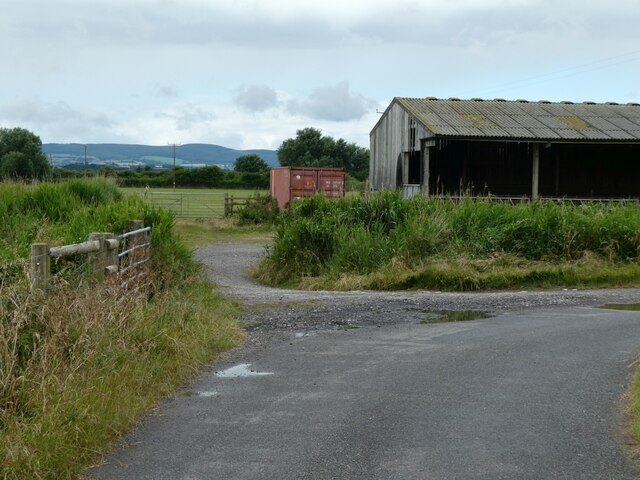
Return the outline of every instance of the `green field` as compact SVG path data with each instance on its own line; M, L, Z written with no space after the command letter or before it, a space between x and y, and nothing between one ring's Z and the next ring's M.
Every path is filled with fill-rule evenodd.
M171 210L177 218L221 218L225 217L224 196L225 192L229 196L231 213L235 213L243 205L246 199L260 195L266 195L270 192L263 190L240 189L236 190L230 189L182 188L154 188L150 189L142 188L121 188L124 193L130 195L143 194L146 202L153 206Z
M267 190L238 189L204 188L176 188L175 190L172 188L150 188L148 189L144 187L119 187L126 194L138 193L147 191L152 192L160 192L193 193L226 193L239 197L255 196L256 194L265 195L270 192Z

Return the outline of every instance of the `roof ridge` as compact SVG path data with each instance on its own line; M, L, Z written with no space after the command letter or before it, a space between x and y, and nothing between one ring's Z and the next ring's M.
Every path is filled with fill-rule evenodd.
M577 101L570 100L552 101L544 99L539 100L517 99L511 99L511 100L498 97L492 99L488 98L474 97L467 99L456 97L440 98L432 96L422 97L408 97L398 96L397 99L406 100L426 101L449 102L493 102L520 103L541 104L564 105L595 105L618 106L640 106L640 103L631 101L623 103L612 101L607 101L597 102L589 100Z

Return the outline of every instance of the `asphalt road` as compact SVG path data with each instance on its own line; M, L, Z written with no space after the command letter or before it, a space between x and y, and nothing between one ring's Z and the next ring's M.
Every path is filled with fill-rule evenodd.
M624 395L640 346L640 312L627 312L572 305L501 311L496 317L468 322L422 325L419 311L382 322L364 322L359 329L282 329L267 334L224 357L197 381L160 405L108 458L86 474L92 479L510 479L638 479L638 472L624 445ZM370 315L394 315L372 311Z

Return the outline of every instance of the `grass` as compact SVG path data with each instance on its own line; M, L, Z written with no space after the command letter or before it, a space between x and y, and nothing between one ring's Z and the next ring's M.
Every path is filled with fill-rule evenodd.
M266 284L313 289L397 289L420 288L444 290L471 290L554 287L559 286L591 287L640 286L640 205L598 204L577 205L548 202L524 203L513 205L485 200L464 199L460 202L420 197L404 200L395 192L386 192L362 199L357 197L333 201L315 197L298 202L291 212L282 215L276 227L273 247L269 255L254 271L254 276Z
M236 218L225 218L223 219L184 219L176 220L174 226L174 230L183 240L186 245L192 248L208 244L229 242L265 244L271 240L273 234L270 226L259 225L253 226L238 226Z
M0 184L0 315L0 479L72 479L107 451L113 439L131 427L138 417L164 396L189 379L217 353L238 344L243 337L237 320L238 307L212 290L199 266L192 260L189 251L173 233L173 219L169 213L148 207L136 196L123 196L115 186L104 180L76 181L31 186L14 183ZM143 218L151 227L154 252L154 276L151 296L140 295L124 308L117 308L109 291L86 275L85 260L80 257L53 266L57 281L54 289L45 295L30 292L27 280L29 243L39 240L50 240L59 244L83 241L90 231L123 231L131 218Z

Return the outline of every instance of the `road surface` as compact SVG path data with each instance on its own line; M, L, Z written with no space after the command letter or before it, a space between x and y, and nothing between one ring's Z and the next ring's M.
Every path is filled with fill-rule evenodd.
M256 286L241 275L245 265L261 252L254 246L209 246L197 254L215 270L224 290L257 307L247 311L253 330L246 345L222 357L196 382L165 401L98 466L86 473L90 479L545 479L638 479L638 471L625 446L624 396L640 347L640 313L593 308L608 301L638 301L638 290L526 292L469 295L427 292L331 294L279 291ZM492 318L455 323L421 324L430 309L447 307L488 309L496 313Z

